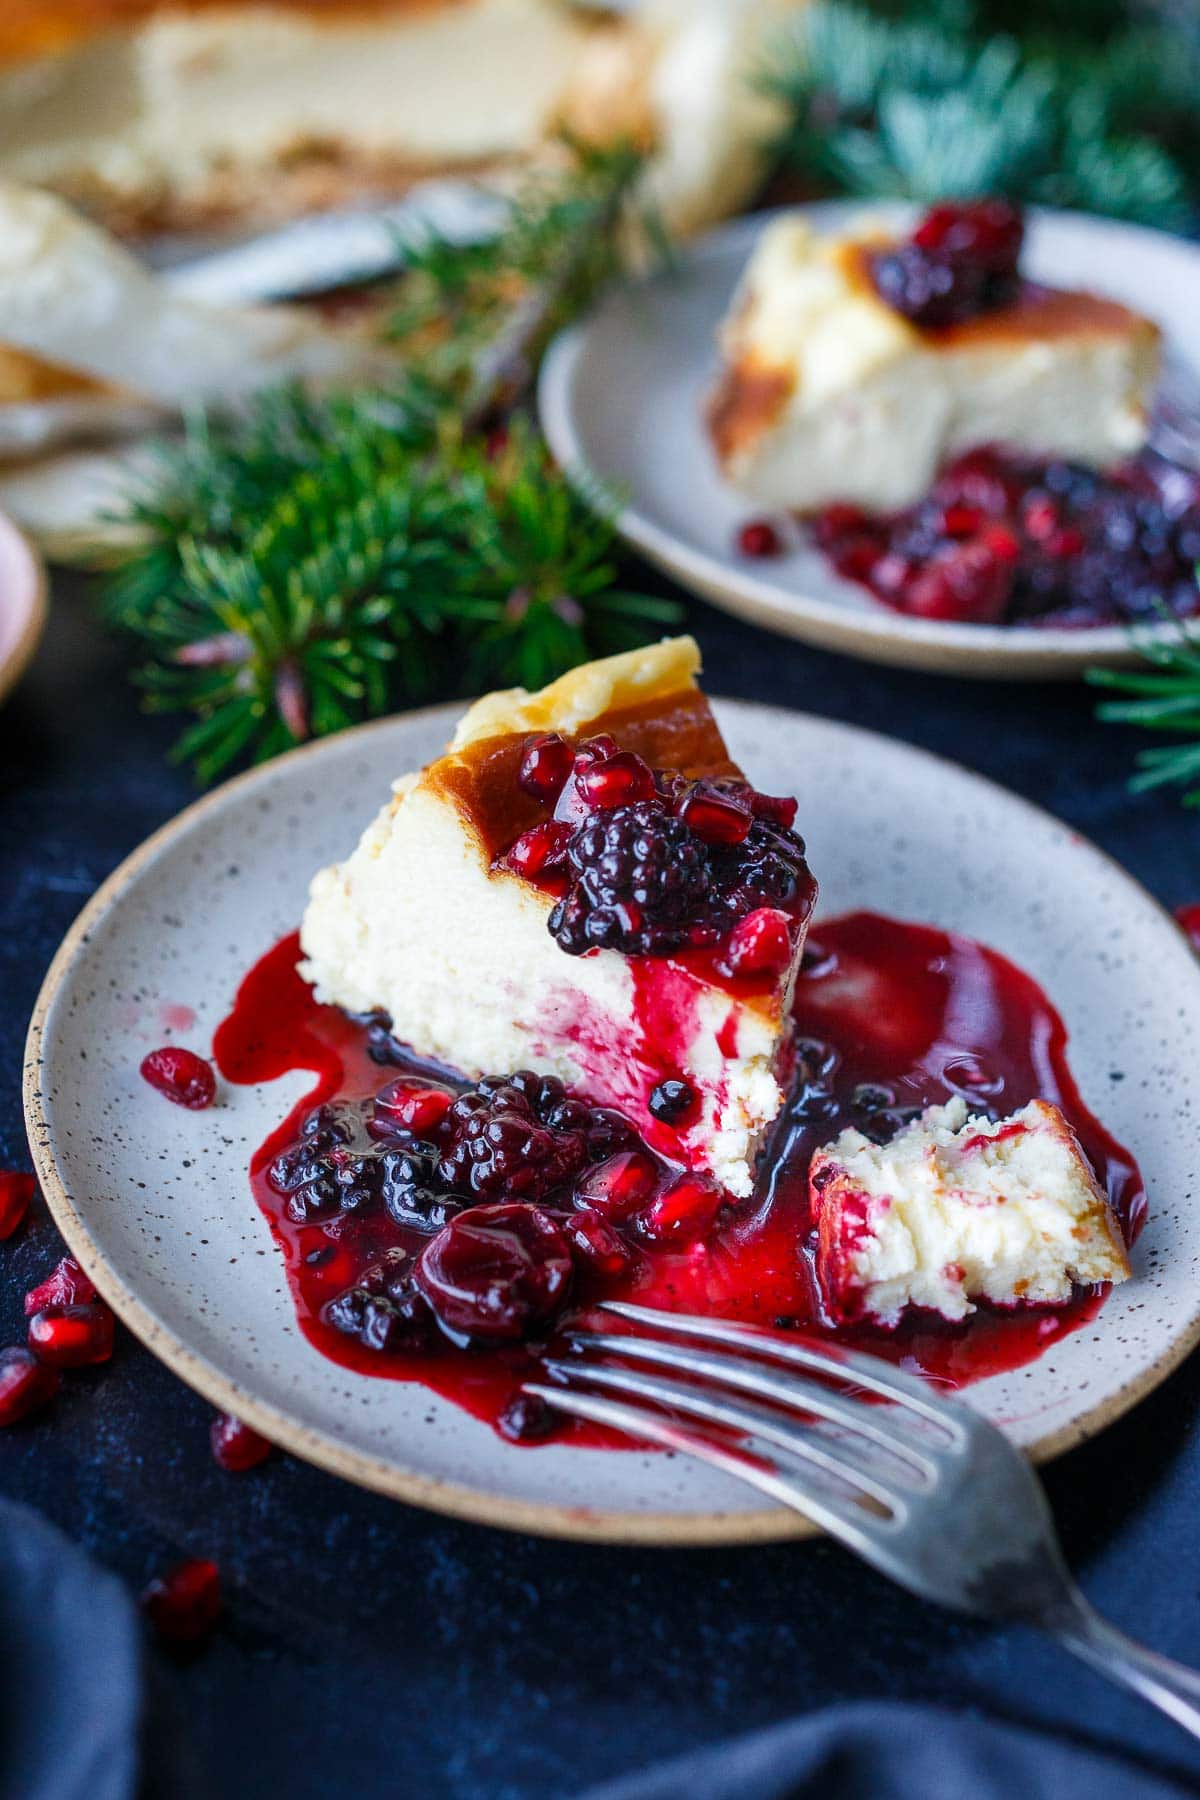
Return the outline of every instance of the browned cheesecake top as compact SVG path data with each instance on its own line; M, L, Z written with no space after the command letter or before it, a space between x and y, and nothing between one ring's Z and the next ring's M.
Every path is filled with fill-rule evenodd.
M424 771L425 783L451 800L481 843L489 863L521 833L544 816L543 806L520 788L516 777L529 734L520 733L479 740L444 756ZM674 770L689 776L741 774L732 762L705 695L694 687L605 712L589 722L583 736L611 735L622 749L634 751L653 767Z
M131 29L157 16L193 16L215 12L280 11L319 17L331 24L345 25L357 18L373 19L471 5L474 0L352 0L351 5L342 0L49 0L4 0L0 8L0 57L13 59L56 52L104 31Z

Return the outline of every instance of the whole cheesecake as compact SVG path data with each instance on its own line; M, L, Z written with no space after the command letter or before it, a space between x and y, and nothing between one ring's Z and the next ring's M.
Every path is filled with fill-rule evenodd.
M773 20L799 0L650 0L635 15L556 0L152 0L8 0L0 9L0 175L53 188L124 231L187 230L256 222L353 200L395 195L428 176L503 172L538 158L559 126L604 141L628 134L656 151L655 197L678 228L718 215L754 184L777 111L748 78Z
M1002 281L973 245L965 251L922 242L922 233L951 235L957 216L962 234L984 237L990 210L984 206L936 209L906 244L867 221L843 235L820 235L801 215L786 214L765 231L739 285L721 332L722 372L706 413L710 437L726 478L758 502L807 514L841 501L883 514L909 507L926 494L942 464L983 444L1104 469L1136 453L1145 442L1149 401L1159 373L1159 331L1149 320L1109 298L1022 281L1015 270L1021 225L1004 219L994 236L1008 232Z
M689 637L582 666L535 694L521 689L489 695L468 710L447 752L418 774L403 777L349 859L316 875L302 928L303 972L320 998L356 1014L381 1014L398 1041L468 1077L522 1068L557 1077L590 1101L619 1108L656 1150L712 1177L735 1196L752 1192L755 1155L780 1108L789 1064L791 997L816 890L792 825L796 803L758 793L740 776L696 680L700 653Z

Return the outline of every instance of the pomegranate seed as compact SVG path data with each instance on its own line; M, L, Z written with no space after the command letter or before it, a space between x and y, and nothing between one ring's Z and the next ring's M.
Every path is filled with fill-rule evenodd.
M692 832L705 843L721 846L740 844L747 836L754 818L749 809L733 798L695 789L683 801L679 809L679 815Z
M517 838L501 861L503 866L526 878L530 878L561 865L566 845L571 835L571 826L559 822L547 821L533 826Z
M1042 547L1047 556L1058 558L1069 558L1080 554L1084 548L1085 540L1083 535L1076 527L1063 527L1045 536Z
M441 1088L415 1088L402 1080L391 1083L376 1096L374 1104L377 1115L381 1113L388 1124L401 1127L423 1137L432 1134L442 1122L454 1098L453 1094Z
M113 1350L115 1320L111 1310L102 1299L87 1303L42 1308L29 1319L28 1345L41 1362L56 1368L69 1368L93 1365L109 1360Z
M0 1171L0 1240L5 1240L13 1235L25 1218L36 1190L36 1182L33 1175L21 1172Z
M243 1422L230 1414L220 1413L213 1419L210 1429L210 1441L214 1459L221 1468L229 1472L244 1472L262 1463L271 1453L273 1447L269 1441Z
M754 558L771 558L780 555L783 547L780 534L772 523L766 520L753 520L742 526L737 537L737 547L743 555Z
M25 1347L12 1347L0 1352L0 1428L16 1423L46 1404L57 1392L60 1378L56 1370L44 1365Z
M816 518L812 527L814 538L822 548L829 548L839 539L861 530L868 522L866 513L860 508L848 503L834 503L825 508Z
M214 1071L209 1063L192 1051L176 1046L166 1046L150 1053L141 1063L140 1072L147 1082L173 1102L193 1110L206 1109L215 1099L216 1085Z
M596 762L608 760L617 754L619 747L615 739L607 734L597 734L582 741L575 756L574 767L576 773Z
M566 1223L566 1234L578 1258L584 1265L598 1274L611 1278L627 1273L635 1265L636 1255L610 1224L595 1211L583 1210L573 1215Z
M787 829L794 825L798 810L798 802L794 797L771 796L753 789L749 795L751 811L755 818L762 819Z
M164 1576L151 1581L141 1595L139 1604L155 1630L167 1643L177 1646L195 1645L210 1634L220 1614L221 1602L219 1570L214 1562L203 1559L190 1559L179 1564Z
M889 552L880 558L873 572L872 583L876 590L886 595L897 593L907 585L912 575L912 563L906 558L895 552Z
M1057 507L1045 496L1034 493L1027 498L1022 509L1022 523L1028 535L1039 541L1048 538L1059 529L1061 521Z
M75 1259L68 1256L62 1259L48 1278L25 1294L24 1309L27 1317L50 1307L84 1304L95 1300L97 1296L95 1287Z
M860 536L838 545L833 556L835 570L847 579L867 582L884 554L882 548L872 537Z
M972 541L936 558L913 580L904 597L904 608L915 616L938 620L994 623L1001 618L1011 590L1012 566L993 557L982 542Z
M556 800L572 770L575 754L571 745L559 734L543 734L529 740L522 758L517 778L520 788L532 797L549 806Z
M778 908L760 907L746 915L730 934L726 954L729 966L735 974L744 975L779 972L788 966L792 954L791 917Z
M616 1154L588 1170L575 1188L575 1202L580 1208L593 1211L608 1220L624 1220L643 1206L657 1184L657 1170L649 1158L637 1149Z
M653 773L648 764L634 752L624 751L578 771L575 778L579 792L586 803L593 808L610 808L654 799L656 791Z
M998 561L1012 563L1018 559L1020 552L1020 543L1013 531L1003 524L993 523L986 526L980 534L980 541L991 556Z
M946 507L941 514L940 529L947 536L961 538L972 536L979 530L984 521L984 515L976 508L959 504Z
M717 1184L699 1175L685 1174L657 1197L654 1202L639 1215L636 1223L642 1234L652 1242L677 1244L696 1241L708 1235L715 1222L724 1200L723 1192Z

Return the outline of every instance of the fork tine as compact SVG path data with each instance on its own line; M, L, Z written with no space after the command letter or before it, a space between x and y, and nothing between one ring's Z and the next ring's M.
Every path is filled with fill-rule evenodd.
M936 1479L937 1469L929 1454L911 1438L898 1431L887 1413L799 1376L724 1354L630 1335L571 1332L571 1342L593 1350L676 1369L830 1421L872 1441L893 1456L915 1468L928 1485Z
M689 1384L612 1366L550 1361L545 1366L568 1379L585 1378L589 1385L602 1386L621 1394L634 1395L709 1422L742 1431L774 1445L816 1467L878 1503L890 1514L898 1517L908 1512L904 1499L867 1471L818 1439L815 1433L785 1422L765 1408L717 1397Z
M521 1390L541 1398L560 1411L697 1458L742 1481L749 1482L785 1506L798 1511L847 1546L874 1561L879 1551L869 1528L871 1516L853 1502L843 1504L812 1491L798 1474L783 1475L773 1463L730 1449L697 1432L673 1424L651 1409L555 1385L527 1381Z
M807 1342L785 1340L765 1329L710 1317L666 1312L627 1302L600 1301L596 1308L666 1333L700 1338L799 1366L845 1381L849 1379L880 1397L909 1408L959 1441L964 1436L958 1414L936 1399L925 1382L882 1360L841 1346L819 1349Z

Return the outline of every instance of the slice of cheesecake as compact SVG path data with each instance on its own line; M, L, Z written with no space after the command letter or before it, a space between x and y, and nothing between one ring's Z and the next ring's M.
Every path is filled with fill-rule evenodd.
M885 513L912 505L927 492L943 462L984 443L1105 468L1135 453L1145 442L1149 401L1159 370L1159 331L1149 320L1112 300L1017 280L1014 250L1010 280L955 295L953 283L964 261L920 245L922 227L904 244L867 221L844 235L821 236L798 214L785 215L763 232L720 331L723 370L707 410L708 430L724 474L742 491L765 505L807 513L840 501Z
M357 1014L384 1014L399 1041L470 1076L528 1068L563 1079L589 1100L620 1108L655 1148L746 1196L759 1143L779 1110L790 1043L791 996L816 889L792 826L796 803L759 794L741 778L696 681L700 653L689 637L582 666L535 694L520 689L488 695L467 711L446 753L416 775L404 776L348 861L317 873L302 928L303 971L322 999Z
M999 1305L1060 1303L1070 1298L1075 1283L1123 1282L1131 1271L1118 1224L1070 1126L1057 1107L1037 1099L1003 1121L969 1116L964 1099L956 1097L943 1106L930 1107L882 1146L852 1128L815 1153L809 1174L812 1213L818 1236L817 1271L826 1308L839 1323L864 1316L892 1325L908 1307L923 1307L961 1321L980 1299Z
M0 177L0 461L23 458L75 438L97 440L151 427L192 404L232 405L256 388L289 380L319 385L394 378L396 358L356 327L331 325L291 307L220 307L185 298L108 233L54 195Z

